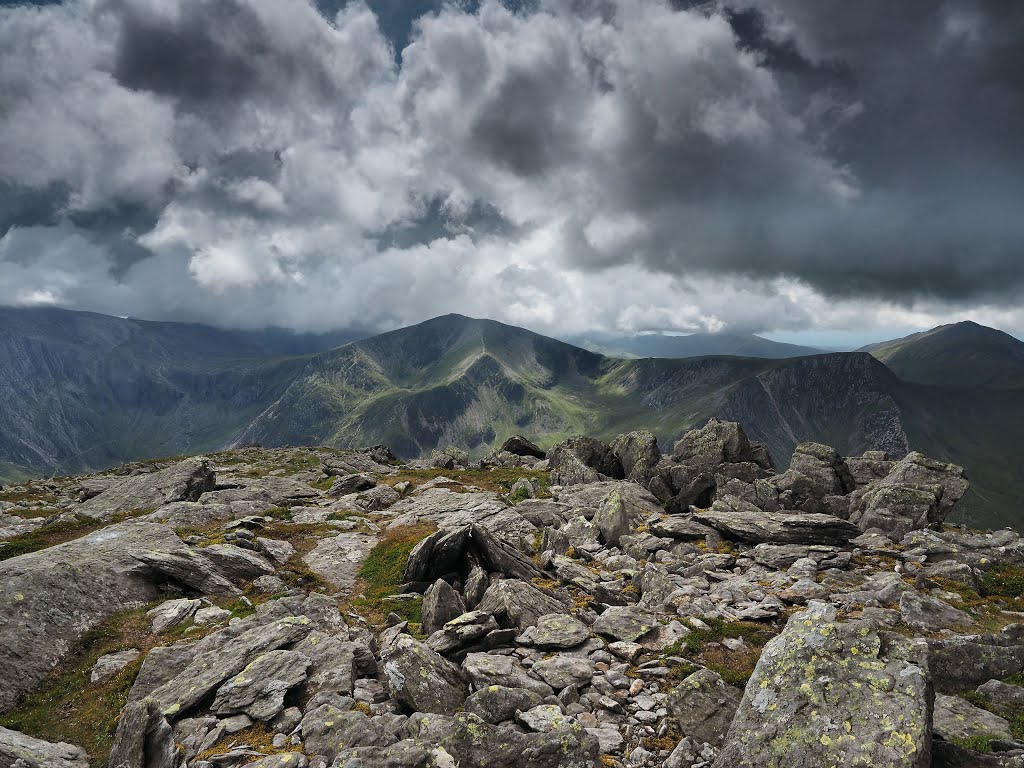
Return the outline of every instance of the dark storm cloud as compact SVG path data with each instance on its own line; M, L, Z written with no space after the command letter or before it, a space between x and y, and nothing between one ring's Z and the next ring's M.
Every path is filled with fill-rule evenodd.
M0 281L0 301L53 301L94 309L245 325L380 326L455 310L558 329L568 324L628 329L798 328L832 321L829 314L870 325L885 307L907 323L980 304L1013 312L1023 286L1024 184L1024 5L1010 1L669 0L365 0L69 0L59 5L0 9L0 262L18 266Z

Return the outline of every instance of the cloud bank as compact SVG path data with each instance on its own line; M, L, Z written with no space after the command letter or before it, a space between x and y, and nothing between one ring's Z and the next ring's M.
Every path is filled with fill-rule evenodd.
M963 315L1022 331L1024 146L1024 7L1015 2L836 0L723 0L690 4L657 0L540 0L534 3L408 4L404 18L395 2L314 5L306 0L69 0L59 5L0 7L0 303L48 303L115 314L251 327L273 324L314 331L354 325L384 329L452 311L504 320L548 332L671 330L778 330L925 325Z

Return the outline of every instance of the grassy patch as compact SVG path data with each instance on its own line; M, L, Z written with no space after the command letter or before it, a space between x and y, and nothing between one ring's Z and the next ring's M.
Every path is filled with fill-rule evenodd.
M90 518L77 517L70 520L61 521L40 527L33 531L25 533L7 540L0 545L0 561L42 550L55 545L78 538L110 524Z
M393 611L409 622L421 623L422 599L390 601L384 599L397 593L404 580L405 570L409 555L416 544L437 530L433 523L422 523L416 525L398 527L388 530L368 555L359 572L361 595L352 601L351 606L375 623L382 624L387 614Z
M982 575L979 590L982 597L998 596L1015 598L1024 596L1024 567L1007 564L995 564Z
M720 619L706 620L709 629L695 629L666 651L670 654L678 654L698 661L721 676L726 683L739 687L746 684L753 672L763 647L780 630L773 626L750 622L727 622ZM723 639L744 639L744 646L734 651L720 644Z
M266 723L257 723L247 728L242 730L222 740L196 757L194 761L204 761L216 756L227 754L236 745L247 745L255 751L268 755L295 752L298 748L288 743L281 747L274 747L273 742L274 733Z
M150 623L145 614L148 607L119 614L84 635L75 651L63 660L38 691L26 696L16 709L0 718L0 725L53 742L63 741L79 745L88 752L91 766L104 766L109 755L118 715L127 701L129 691L141 666L144 655L105 682L94 684L89 682L90 670L101 655L136 647L145 653L160 642L160 638L149 633Z
M0 501L16 504L27 503L41 503L49 507L56 504L58 500L54 492L50 489L40 487L34 484L27 484L5 489L0 489ZM16 509L15 514L21 514Z

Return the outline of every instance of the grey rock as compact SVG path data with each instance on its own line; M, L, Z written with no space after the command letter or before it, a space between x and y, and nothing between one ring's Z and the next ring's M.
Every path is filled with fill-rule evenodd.
M246 768L307 768L309 762L307 757L300 752L286 752L267 756L252 762L246 763Z
M153 580L167 580L172 583L183 584L204 594L227 596L236 596L241 592L227 579L219 573L213 563L198 552L190 549L174 551L164 551L153 549L134 554L135 558L153 574Z
M798 544L826 544L843 545L861 532L851 523L830 515L809 513L768 513L736 497L727 496L714 502L711 509L695 513L695 519L735 539L753 543Z
M621 537L630 532L630 522L624 500L614 489L602 501L594 517L593 521L601 533L601 539L607 546L618 546Z
M391 646L382 650L381 665L391 695L414 711L436 713L450 713L463 704L468 694L467 681L460 668L448 661L424 644L407 635L399 635Z
M105 681L117 674L141 655L139 650L134 648L118 652L106 654L97 659L90 673L90 682L94 684Z
M513 719L517 711L525 711L542 704L542 697L537 692L523 688L511 688L498 685L489 685L471 694L466 700L464 707L465 711L475 714L487 723L496 724Z
M423 631L429 635L439 630L448 622L466 612L466 607L460 594L449 584L445 580L438 579L425 593L422 606L422 623Z
M320 540L312 551L303 556L303 562L314 572L338 588L344 590L350 590L354 587L361 565L378 540L375 536L354 532L346 532Z
M31 737L16 731L0 726L0 768L11 768L16 765L20 768L89 768L89 757L82 748L65 742L53 743Z
M250 582L254 579L274 572L274 565L265 558L258 554L231 544L214 544L200 550L202 557L211 562L218 573L230 581L235 583Z
M311 623L308 618L290 616L262 626L256 626L219 646L195 656L183 670L150 694L165 716L172 719L182 716L230 677L240 672L262 654L273 651L296 642L309 633Z
M173 730L155 702L141 701L128 704L120 715L108 764L109 768L176 768L178 762Z
M899 607L903 621L908 625L917 629L932 631L974 625L973 619L964 612L953 607L944 601L909 590L903 593L900 598Z
M195 624L199 626L216 623L230 619L231 612L216 606L208 606L197 610L193 618Z
M948 639L929 640L930 662L936 690L945 693L953 693L977 686L991 679L1002 679L1024 671L1024 624L1013 624L996 634L960 636Z
M532 644L541 649L549 650L568 649L579 645L585 641L590 635L588 628L580 621L571 615L564 613L553 613L540 616L530 633Z
M850 519L863 530L878 528L895 537L900 537L912 530L924 528L933 523L942 522L970 486L962 467L930 459L917 452L913 452L895 464L887 476L855 492L850 511Z
M1024 712L1024 688L997 680L990 680L977 688L977 693L982 696L997 713L1009 716Z
M959 697L942 694L937 694L935 698L933 720L934 733L947 741L981 738L994 739L1012 739L1008 722L999 716L973 705Z
M257 537L256 541L262 550L275 562L281 564L286 563L295 552L294 546L287 541Z
M192 619L197 610L203 605L202 601L197 599L179 598L181 599L170 600L163 603L147 612L147 616L151 621L151 631L158 634Z
M344 636L330 635L315 629L300 643L293 649L308 656L311 662L306 688L307 695L314 695L321 690L351 695L357 675L357 653L364 649L358 643L345 640Z
M577 485L607 479L624 479L624 474L621 462L609 445L599 440L589 437L573 437L555 445L547 454L553 485Z
M364 473L355 473L338 477L331 486L330 495L339 496L362 492L373 488L377 486L377 479L371 475Z
M156 508L172 502L198 500L204 493L214 490L217 482L210 463L205 457L191 457L159 471L128 477L77 507L76 513L107 520L116 514Z
M784 766L795 768L864 764L882 768L927 768L930 764L930 719L931 693L926 652L921 642L912 643L896 636L882 638L870 621L840 623L835 620L836 608L828 604L813 602L808 609L791 617L783 632L766 645L715 764L716 768Z
M659 536L682 540L696 540L705 538L709 533L713 533L714 529L696 521L688 514L678 514L663 517L648 524L650 531Z
M161 525L137 520L112 525L76 540L0 562L0 681L0 713L8 711L23 693L36 687L83 634L119 612L141 607L161 597L158 575L142 565L137 556L147 552L181 553L189 549L172 531Z
M542 704L527 710L516 713L515 720L530 732L547 733L570 725L570 719L565 716L559 706L547 704Z
M276 650L259 656L241 671L218 688L211 709L221 715L245 713L255 720L269 721L284 709L284 697L290 689L305 681L311 661L307 656L294 651Z
M494 583L490 586L477 606L477 610L492 614L501 626L523 629L536 624L542 615L563 612L566 608L558 600L545 594L531 584L518 579L504 579Z
M741 701L741 692L727 685L717 673L707 669L702 669L688 676L669 695L667 704L682 734L701 742L709 743L717 747L721 745Z
M428 638L427 645L433 650L441 654L445 654L462 649L484 636L499 629L498 625L491 614L480 611L474 611L459 615L445 624Z
M661 458L661 453L655 436L650 431L640 430L617 436L610 447L621 463L625 479L644 484L651 477Z
M531 669L532 673L538 676L554 690L559 691L571 685L589 684L594 674L594 664L588 659L559 654L536 662Z
M590 768L599 763L599 741L569 717L566 725L546 733L522 733L510 728L503 728L489 725L470 713L461 713L453 717L442 717L418 714L410 718L409 729L417 742L443 748L464 768L483 766L490 768Z
M545 452L532 442L523 436L515 435L505 440L499 449L501 451L506 451L518 456L531 456L540 459L545 459Z
M312 710L304 716L299 727L305 752L313 754L321 755L331 760L345 748L372 746L387 746L396 741L395 736L377 720L373 719L358 711L342 711L330 704L324 704Z
M479 653L469 653L463 663L463 669L473 683L474 689L478 691L491 686L498 686L506 688L524 688L542 696L549 696L553 694L552 688L542 681L531 676L519 665L514 657Z
M595 633L620 641L633 642L638 640L659 627L659 623L651 613L636 608L625 606L613 606L608 608L597 619L592 628Z

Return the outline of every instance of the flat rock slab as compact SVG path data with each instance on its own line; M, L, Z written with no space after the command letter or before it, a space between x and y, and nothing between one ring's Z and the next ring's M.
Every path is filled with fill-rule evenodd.
M89 768L89 759L84 750L77 746L65 743L52 743L31 737L16 731L0 727L0 766L6 768L16 763L21 768Z
M313 550L304 556L303 560L311 570L341 590L348 591L353 588L360 569L370 551L378 543L378 538L369 534L348 532L321 540Z

